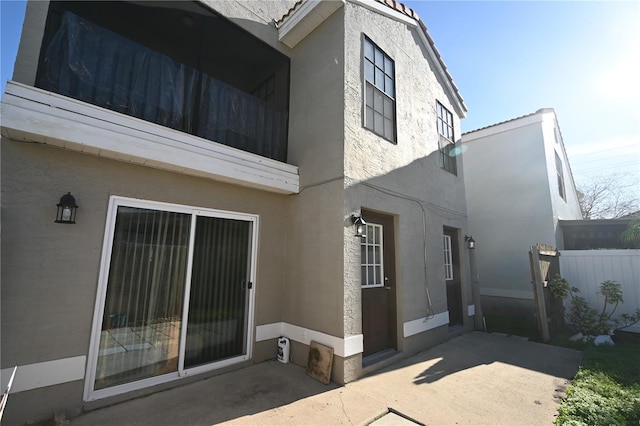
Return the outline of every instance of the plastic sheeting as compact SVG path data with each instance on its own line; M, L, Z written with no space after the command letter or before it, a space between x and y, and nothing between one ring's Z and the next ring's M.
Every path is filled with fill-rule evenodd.
M281 161L286 161L287 112L157 52L90 22L70 12L64 12L60 27L46 47L43 64L39 74L38 87L83 101L250 152Z

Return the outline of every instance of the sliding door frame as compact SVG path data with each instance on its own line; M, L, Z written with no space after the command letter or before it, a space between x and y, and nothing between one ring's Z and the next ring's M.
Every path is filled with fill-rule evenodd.
M84 393L84 401L91 401L141 389L180 379L182 377L214 370L248 360L252 358L255 303L255 293L259 215L228 211L117 196L111 196L109 201L100 266L98 285L89 350L86 367ZM177 371L98 390L94 390L99 349L112 253L117 213L119 206L190 214L191 218L184 300L183 304L178 367ZM254 284L249 288L246 339L246 353L241 355L186 369L184 369L186 330L188 311L197 216L204 216L249 222L251 226L249 238L249 281Z

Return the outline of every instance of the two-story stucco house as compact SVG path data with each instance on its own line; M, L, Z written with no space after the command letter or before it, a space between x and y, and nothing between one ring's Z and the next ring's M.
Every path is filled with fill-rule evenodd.
M540 243L564 249L560 221L580 219L581 213L574 181L555 112L549 107L528 115L465 133L462 137L464 156L464 172L469 220L469 229L477 243L477 263L483 312L531 317L534 313L532 280L528 253L532 245Z
M468 232L462 160L459 154L460 123L467 109L422 21L409 9L392 0L300 1L202 1L91 2L29 1L13 77L2 97L2 381L16 364L18 369L5 416L8 422L39 420L59 411L77 412L274 358L280 335L291 339L291 362L305 366L311 340L334 348L332 380L340 384L359 378L380 358L412 354L472 327L474 314L465 236Z

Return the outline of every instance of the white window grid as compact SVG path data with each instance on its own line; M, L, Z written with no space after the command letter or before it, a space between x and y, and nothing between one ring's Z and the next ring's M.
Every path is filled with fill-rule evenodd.
M384 287L383 243L383 226L376 224L366 224L366 238L363 238L361 244L361 284L363 288Z
M365 82L364 123L365 127L388 140L395 143L396 139L395 128L395 65L392 59L369 39L365 35L364 40L364 78Z
M444 256L445 276L445 281L449 281L454 279L453 274L452 250L451 241L451 236L445 235L444 234L443 239Z

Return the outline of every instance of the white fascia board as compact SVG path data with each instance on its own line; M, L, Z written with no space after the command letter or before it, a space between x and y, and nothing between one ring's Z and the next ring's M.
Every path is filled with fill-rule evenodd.
M466 118L466 111L459 99L455 89L452 85L450 80L440 61L438 54L434 50L431 44L421 29L419 23L414 19L386 5L373 0L347 0L353 3L378 13L384 16L406 24L416 30L424 47L426 48L430 58L437 69L437 71L445 85L446 92L448 93L452 104L459 118Z
M146 166L283 194L299 193L299 178L298 167L230 147L198 137L56 94L15 82L8 82L1 104L2 135L17 140L36 142L76 151Z
M535 114L527 116L521 118L517 118L500 124L492 125L489 127L473 131L463 134L461 138L462 143L466 143L501 133L510 131L534 124L544 122L543 114Z
M308 0L300 4L284 22L278 26L278 39L290 48L294 47L312 32L330 16L337 10L344 5L344 0L327 1L325 0Z

